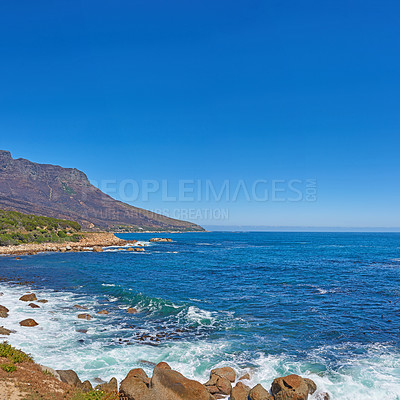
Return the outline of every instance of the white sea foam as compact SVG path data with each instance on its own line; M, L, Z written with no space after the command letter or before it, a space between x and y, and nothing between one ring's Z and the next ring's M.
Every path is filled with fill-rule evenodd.
M141 364L141 359L155 363L165 361L188 377L205 383L211 368L230 365L241 375L247 372L251 375L250 386L261 382L267 389L275 377L294 373L314 379L318 387L318 392L309 400L316 400L318 393L329 392L332 400L400 400L400 352L387 345L379 344L360 346L360 351L355 351L353 356L332 366L327 362L329 355L338 353L355 344L344 344L340 346L324 346L310 351L306 359L299 361L284 355L266 355L262 353L256 355L244 352L238 353L232 348L228 339L209 340L205 338L200 340L168 342L157 347L134 343L130 346L116 345L111 338L116 337L125 329L120 325L119 318L110 314L106 316L96 316L95 311L100 306L95 299L91 299L68 292L57 292L49 290L35 290L36 296L50 300L45 304L40 304L41 309L31 309L27 303L16 300L30 287L12 286L0 283L0 303L10 309L8 318L2 319L1 324L17 332L5 338L13 345L33 355L36 361L57 369L74 369L82 379L94 380L97 376L107 381L114 376L121 381L131 368L142 367L151 375L151 366ZM189 322L200 324L214 324L219 314L191 306L183 309L178 314ZM76 315L83 311L73 308L74 303L84 305L95 318L91 321L79 320ZM40 325L34 328L22 327L18 323L26 318L34 318ZM156 302L150 302L149 309L160 307ZM86 334L76 331L79 329L88 329ZM171 304L171 307L182 307Z

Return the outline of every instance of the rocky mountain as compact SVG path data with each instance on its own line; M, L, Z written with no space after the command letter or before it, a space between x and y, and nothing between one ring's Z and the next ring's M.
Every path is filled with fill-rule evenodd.
M201 227L195 224L170 218L139 208L135 207L114 199L101 191L90 183L86 175L82 172L73 168L65 168L55 165L35 163L25 159L13 159L10 152L0 150L0 208L31 214L40 215L77 221L86 230L100 230L123 231L147 230L202 231Z

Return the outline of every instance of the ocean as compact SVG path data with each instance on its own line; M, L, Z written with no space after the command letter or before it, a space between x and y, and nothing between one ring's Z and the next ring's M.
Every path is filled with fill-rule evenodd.
M20 257L0 257L0 304L10 308L10 316L0 321L6 328L17 330L6 339L12 344L33 355L34 360L56 369L74 369L82 380L109 379L114 376L121 381L132 368L141 367L151 374L153 363L165 361L186 376L205 382L212 367L232 366L241 374L250 372L251 384L262 383L268 390L274 378L291 373L309 377L316 382L319 391L310 399L317 399L320 392L328 392L333 400L400 400L400 233L360 233L210 232L175 234L119 234L122 239L138 240L145 245L146 252L131 252L124 248L110 248L102 253L51 253ZM33 290L39 298L50 300L39 309L32 309L17 299L28 290ZM34 318L40 325L34 328L23 328L17 323L26 318ZM172 243L149 243L153 236L172 237ZM88 312L94 317L91 321L77 319L77 313ZM136 307L138 314L127 314L127 307ZM102 309L109 310L109 315L96 315ZM87 307L87 311L75 309L75 304Z

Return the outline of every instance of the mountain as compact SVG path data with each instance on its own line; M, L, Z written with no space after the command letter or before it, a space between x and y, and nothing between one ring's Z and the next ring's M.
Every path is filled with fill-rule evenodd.
M101 191L90 183L86 175L82 172L73 168L65 168L55 165L35 163L25 159L13 159L9 151L0 150L0 208L3 209L76 221L86 230L135 231L139 230L182 231L204 231L202 227L189 222L174 219L139 208L135 207L114 199Z

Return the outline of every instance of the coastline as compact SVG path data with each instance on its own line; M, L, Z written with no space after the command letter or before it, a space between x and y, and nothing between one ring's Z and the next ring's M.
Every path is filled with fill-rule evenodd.
M22 254L32 255L41 252L74 251L81 251L87 248L115 246L124 246L129 242L117 237L112 233L108 232L84 232L84 237L78 242L48 243L31 243L16 245L0 246L0 255L24 255ZM134 241L130 241L132 244Z
M145 360L140 360L141 364L151 370L151 375L138 366L132 366L123 372L124 378L107 377L101 376L91 380L82 381L78 375L67 362L63 365L63 354L59 353L58 369L51 363L51 359L42 359L40 364L34 362L35 354L27 354L3 341L18 333L23 333L26 338L33 337L37 331L43 329L40 314L51 300L43 300L39 292L28 291L24 288L17 288L7 305L10 309L0 304L1 322L7 325L8 318L21 318L11 306L10 301L17 309L22 306L31 307L34 314L30 314L40 322L38 323L32 318L20 322L18 330L10 330L5 327L0 327L0 366L5 366L0 368L0 394L7 394L6 400L29 397L33 392L39 395L38 399L88 400L94 398L101 400L212 400L222 399L239 400L306 400L313 394L313 399L330 400L330 395L326 392L317 389L317 385L312 379L295 374L275 377L268 387L264 387L259 383L251 370L245 372L234 369L229 364L219 365L208 371L209 377L207 381L203 382L186 377L179 371L172 368L167 362L161 361L155 363ZM76 306L76 312L83 312L85 305ZM83 323L90 327L90 318L83 318ZM60 369L61 365L69 369ZM86 314L78 314L77 319L81 316Z

